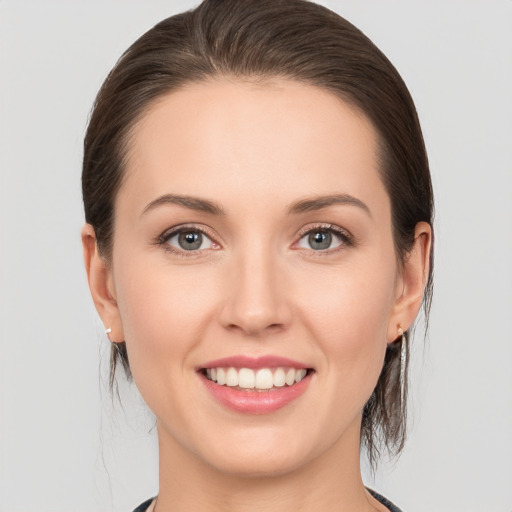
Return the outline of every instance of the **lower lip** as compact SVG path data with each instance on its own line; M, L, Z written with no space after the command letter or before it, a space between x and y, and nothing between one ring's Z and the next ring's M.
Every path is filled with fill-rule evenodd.
M223 385L219 385L203 376L205 375L199 374L207 389L215 399L223 405L238 412L253 414L267 414L279 410L300 397L306 390L309 385L311 378L311 374L306 375L300 382L290 386L285 386L262 391L250 390L245 391Z

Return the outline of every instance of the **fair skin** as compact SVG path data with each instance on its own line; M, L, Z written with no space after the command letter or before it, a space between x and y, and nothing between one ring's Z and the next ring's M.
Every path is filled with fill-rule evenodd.
M126 178L116 198L113 252L108 262L98 254L93 227L85 225L82 234L86 264L93 300L113 342L126 340L132 372L139 391L157 419L160 454L160 491L155 511L350 511L387 510L368 494L361 480L359 458L361 412L377 382L387 345L398 337L398 327L409 328L418 313L427 276L430 229L424 222L417 225L413 250L400 267L393 244L390 203L378 171L377 136L369 120L332 94L311 86L278 79L261 83L219 79L187 86L158 100L134 128L128 147ZM296 397L275 410L246 411L227 406L208 391L208 385L227 388L206 378L205 369L210 361L243 355L285 357L309 370ZM232 388L239 395L261 391Z

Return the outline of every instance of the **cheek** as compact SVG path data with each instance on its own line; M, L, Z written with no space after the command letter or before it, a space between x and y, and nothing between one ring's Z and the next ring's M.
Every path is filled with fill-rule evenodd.
M393 306L396 282L396 262L390 257L386 259L361 261L356 265L341 266L336 269L328 269L323 273L316 273L313 279L304 279L302 290L297 290L295 296L309 298L301 306L308 328L312 334L312 338L318 340L325 358L325 365L333 370L330 374L344 379L344 385L363 386L371 393L380 374L387 344L387 328Z
M154 380L158 374L177 378L187 364L187 357L200 342L202 333L206 327L213 313L216 296L211 277L186 267L171 271L165 264L154 263L148 264L147 257L138 258L133 253L125 260L120 257L116 268L117 300L123 326L132 373L138 386L149 380Z

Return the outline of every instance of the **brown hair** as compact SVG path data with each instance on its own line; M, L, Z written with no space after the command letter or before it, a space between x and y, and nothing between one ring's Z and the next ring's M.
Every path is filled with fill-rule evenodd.
M84 143L82 185L86 221L94 227L99 251L108 261L111 255L115 197L123 178L123 162L130 131L156 99L186 84L221 76L248 78L257 80L278 77L286 78L327 89L358 109L371 120L380 137L381 176L391 201L393 231L397 256L401 262L413 245L415 225L422 220L433 225L433 196L427 157L416 111L411 96L396 69L375 45L358 29L341 17L324 7L302 0L206 0L196 9L173 16L161 22L138 39L122 56L101 87L94 105ZM401 355L401 338L388 345L383 368L377 385L363 412L361 437L373 464L383 446L396 455L403 448L406 431L406 379L401 387L400 374L408 374ZM111 362L111 386L118 359L131 377L125 343L113 343ZM423 303L427 319L432 295L432 253L431 266ZM406 333L404 351L409 351L409 333Z

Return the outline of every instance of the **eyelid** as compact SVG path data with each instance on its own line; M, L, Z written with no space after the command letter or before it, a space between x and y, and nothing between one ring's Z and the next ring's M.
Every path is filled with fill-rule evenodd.
M316 224L309 224L300 229L296 236L296 240L293 244L294 248L304 236L316 231L324 231L332 233L341 239L342 243L338 246L332 249L327 249L318 251L310 250L319 255L335 252L344 248L355 245L356 241L354 236L347 230L337 225L329 223L318 223Z
M347 230L341 227L331 223L310 223L300 229L296 236L300 238L312 231L316 230L331 231L351 239L353 238L352 234Z
M217 240L217 235L212 229L204 225L199 225L192 223L185 223L166 229L157 239L157 244L164 246L165 250L182 255L192 255L212 249L216 250L222 246ZM215 248L204 249L187 251L176 248L168 244L169 239L183 231L188 231L186 230L199 232L205 236L211 241Z
M218 237L216 233L208 226L191 223L185 223L166 229L163 233L157 237L156 244L165 246L165 250L182 255L192 255L212 249L215 250L221 248L221 244L217 241ZM314 231L324 231L331 232L342 240L341 244L335 248L318 251L310 250L318 254L328 254L350 246L355 245L356 241L354 236L347 230L337 225L330 223L310 223L300 229L296 236L292 247L295 248L300 240L305 236ZM188 251L178 249L166 243L169 239L183 231L192 230L197 231L209 238L215 247L213 248Z

